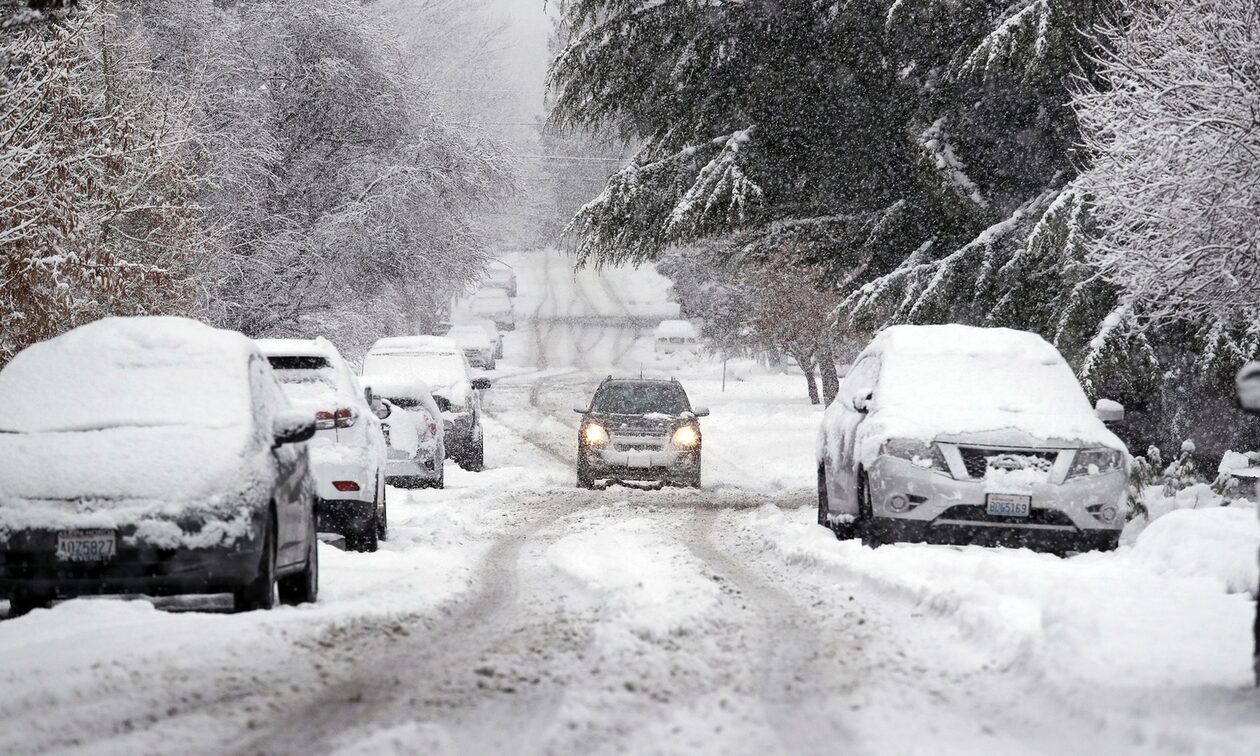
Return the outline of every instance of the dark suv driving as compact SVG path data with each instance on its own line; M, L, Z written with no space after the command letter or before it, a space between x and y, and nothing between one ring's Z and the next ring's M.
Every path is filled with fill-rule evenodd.
M609 377L599 384L589 407L574 407L574 411L583 415L578 437L577 480L579 487L593 488L597 481L652 481L670 485L700 487L702 437L698 418L709 415L707 408L691 406L685 391L677 380L619 379Z

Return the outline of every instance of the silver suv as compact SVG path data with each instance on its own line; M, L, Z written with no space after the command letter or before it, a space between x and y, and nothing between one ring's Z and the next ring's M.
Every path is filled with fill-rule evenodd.
M676 380L614 379L610 376L599 384L589 407L577 406L573 410L583 416L578 435L577 480L579 487L594 488L597 481L646 481L699 488L701 484L701 458L702 436L698 419L709 414L707 408L691 406L685 391Z

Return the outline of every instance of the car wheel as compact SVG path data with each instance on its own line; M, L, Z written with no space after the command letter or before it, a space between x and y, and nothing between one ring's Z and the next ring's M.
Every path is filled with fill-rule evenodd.
M377 523L377 534L378 540L383 541L388 540L388 517L387 502L383 502L378 514Z
M36 609L43 609L50 608L54 597L46 594L31 593L24 591L16 591L9 595L10 608L9 613L10 618L22 616Z
M318 556L318 540L313 517L308 535L309 539L308 556L304 569L298 573L281 577L278 582L278 588L280 601L289 605L294 605L302 603L312 603L317 600L319 567Z
M686 477L685 484L689 487L697 489L701 488L702 480L702 471L701 456L697 454L694 470Z
M871 548L876 548L885 544L885 540L876 531L873 512L873 504L868 477L864 471L860 471L858 475L858 492L859 515L854 525L855 529L861 536L863 544Z
M484 435L474 442L470 442L462 466L467 470L471 472L481 472L484 468Z
M236 612L245 612L257 610L270 610L275 606L277 598L275 524L274 515L269 515L264 530L264 539L261 551L258 573L252 582L234 592L234 607Z
M585 462L580 447L578 451L577 468L577 487L585 489L593 489L595 484L593 472L590 468L589 463Z

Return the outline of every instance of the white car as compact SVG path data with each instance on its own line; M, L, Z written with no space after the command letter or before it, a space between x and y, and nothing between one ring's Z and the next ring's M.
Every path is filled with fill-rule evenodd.
M1070 367L1056 349L1036 334L1007 329L941 325L890 327L879 333L852 366L824 417L817 446L819 523L831 527L839 537L862 536L870 545L903 540L951 543L1042 547L1056 552L1115 548L1126 519L1128 475L1127 447L1103 423L1121 419L1124 409L1104 399L1093 409Z
M443 418L446 455L468 470L480 471L484 464L484 442L481 419L481 392L491 386L487 378L473 378L463 351L451 338L430 336L382 338L371 347L363 362L363 374L391 375L423 381L431 388L433 397Z
M443 418L428 385L414 376L387 375L363 375L360 380L371 391L391 405L391 412L384 420L388 450L386 481L389 485L402 488L432 487L443 488L445 451Z
M109 593L151 595L231 593L238 612L316 600L319 574L314 502L305 442L315 433L310 415L292 408L265 359L247 337L180 317L104 318L23 350L0 373L0 595L9 599L12 617L62 598Z
M386 538L388 525L385 482L386 446L377 407L372 406L358 380L333 344L322 338L310 339L261 339L256 342L268 360L294 405L309 412L315 418L316 434L311 443L311 469L316 482L319 530L344 534L347 548L356 551L376 551L379 540Z
M465 325L457 324L447 333L448 337L453 339L463 351L471 367L492 370L496 369L495 346L484 329L477 325Z
M654 331L654 350L659 353L671 354L679 352L696 353L698 349L698 334L695 328L688 320L667 320L661 322Z
M495 360L503 358L504 342L504 337L493 320L482 318L478 319L462 320L455 325L471 325L480 327L485 333L494 347L493 357Z
M496 262L487 266L483 287L503 289L511 297L517 296L517 288L516 275L510 267L503 263Z
M468 306L470 313L479 318L485 318L493 321L500 330L512 331L516 328L514 310L511 300L508 295L503 289L493 288L481 288L474 294Z

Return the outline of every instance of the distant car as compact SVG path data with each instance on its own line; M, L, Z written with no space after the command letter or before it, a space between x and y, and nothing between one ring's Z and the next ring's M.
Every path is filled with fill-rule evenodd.
M510 331L515 330L515 315L511 300L505 290L494 288L481 288L474 294L468 308L473 316L492 320L500 330Z
M667 320L661 322L654 331L654 350L659 353L670 354L680 352L695 353L699 347L697 330L688 320Z
M1075 375L1058 351L1035 333L945 324L941 326L894 326L879 333L849 371L823 420L817 448L819 521L843 537L861 536L870 545L899 541L1028 546L1057 551L1115 548L1124 525L1128 483L1127 448L1103 423L1122 418L1123 408L1105 400L1092 410Z
M373 552L389 532L385 482L386 446L379 416L380 408L372 406L358 380L334 345L322 338L310 339L261 339L257 341L294 405L307 411L315 420L316 434L310 445L311 467L318 493L317 509L319 531L344 535L349 550Z
M318 555L314 507L315 491L308 469L306 442L315 432L311 416L291 406L267 362L249 338L183 318L104 318L23 350L0 373L0 595L8 596L11 617L48 605L52 600L95 594L147 594L232 593L236 610L270 609L277 600L292 603L315 601L318 591Z
M429 385L438 408L442 412L446 455L468 470L479 471L484 467L484 440L482 428L480 392L491 387L487 378L473 378L463 351L452 339L431 336L381 338L370 349L363 362L363 373L375 375L390 375L421 380Z
M582 417L578 435L577 480L580 488L593 488L598 480L632 481L651 481L698 488L701 484L701 468L702 436L698 419L709 414L705 407L692 407L682 386L676 380L614 379L610 377L602 382L596 390L589 407L573 407Z
M392 405L391 414L383 421L387 430L388 458L386 469L386 483L401 488L444 487L444 462L445 456L444 425L442 415L428 385L414 376L388 375L363 375L361 380L372 392Z
M477 325L455 325L448 334L459 346L463 351L468 362L471 367L493 370L496 368L495 345L483 329Z
M493 357L495 360L503 358L504 338L494 321L483 318L460 321L459 325L472 325L480 327L487 335L494 347Z
M485 273L483 286L489 288L496 288L504 290L509 297L517 297L517 284L515 272L506 264L495 262L488 266Z

